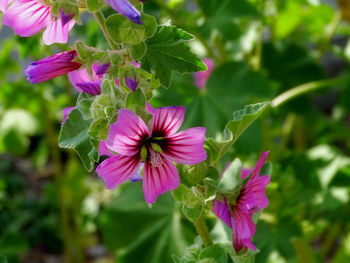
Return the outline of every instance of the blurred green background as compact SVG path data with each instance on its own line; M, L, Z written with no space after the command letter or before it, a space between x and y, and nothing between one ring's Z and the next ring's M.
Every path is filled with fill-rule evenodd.
M247 104L269 100L294 87L307 83L322 87L268 111L245 132L220 166L238 156L247 166L253 166L262 151L271 150L269 160L272 164L272 180L266 191L271 204L261 214L253 241L260 251L256 256L256 262L327 262L346 263L350 262L350 81L350 0L338 0L150 0L144 4L146 12L156 16L160 23L172 23L195 35L197 39L192 45L192 50L201 57L214 59L215 68L204 90L199 90L194 84L193 75L174 75L169 90L159 89L151 102L153 106L184 105L186 110L185 128L200 125L207 127L207 136L220 138L225 125L232 113ZM25 80L23 68L33 61L70 48L78 38L92 46L108 48L94 18L82 10L83 26L76 26L71 33L68 45L44 46L39 35L29 38L16 37L10 28L0 26L0 262L92 262L161 263L172 262L170 254L182 255L186 247L194 242L195 229L183 216L179 205L175 204L170 194L163 195L150 210L144 200L140 183L129 183L109 192L95 173L87 174L76 154L58 149L57 140L63 108L74 105L77 94L65 76L34 86ZM210 228L219 228L213 214L207 218Z

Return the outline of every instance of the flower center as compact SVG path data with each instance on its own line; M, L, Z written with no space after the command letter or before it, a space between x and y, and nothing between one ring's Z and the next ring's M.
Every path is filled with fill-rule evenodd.
M153 167L158 167L162 166L163 161L164 161L161 155L159 154L161 153L156 152L152 150L151 149L150 154L151 154L149 162L150 162Z

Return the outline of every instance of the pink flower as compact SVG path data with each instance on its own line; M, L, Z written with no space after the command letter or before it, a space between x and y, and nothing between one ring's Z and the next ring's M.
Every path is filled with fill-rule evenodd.
M41 60L34 62L25 68L25 73L29 82L33 83L40 83L65 74L75 70L79 68L83 64L74 61L78 53L74 50L62 52Z
M149 203L154 203L159 195L177 188L180 182L179 174L176 167L172 162L191 165L204 161L206 158L206 153L203 147L206 129L202 127L198 127L185 130L178 132L184 120L185 107L168 107L156 109L153 116L151 131L141 118L132 112L126 109L119 110L119 114L116 122L110 126L109 133L107 137L106 144L110 150L119 154L107 159L99 165L96 171L99 176L103 178L108 189L113 189L132 177L139 169L142 161L144 163L143 191L145 196L145 200Z
M96 96L100 94L101 92L101 82L102 84L103 75L104 74L100 75L97 74L99 70L100 66L96 63L92 65L92 76L90 76L86 68L79 69L68 73L68 76L72 84L79 93L84 92L85 92L91 95Z
M68 40L68 33L74 26L75 22L72 18L68 21L66 16L62 16L62 11L60 17L56 19L54 15L51 12L51 7L44 4L40 1L36 0L14 0L5 11L3 18L3 24L13 28L15 33L23 37L28 37L38 33L45 28L46 28L43 34L43 40L46 45L50 45L54 43L66 43ZM7 5L6 0L4 4L2 1L1 8L4 9Z
M10 4L15 0L0 0L0 11L5 12L9 4Z
M246 250L249 248L253 250L256 249L251 240L256 230L255 224L252 219L252 215L268 206L269 202L265 194L265 187L270 181L270 177L266 175L259 176L260 170L267 158L268 152L264 152L252 171L249 169L242 169L241 177L242 181L250 175L250 177L241 190L237 198L236 203L229 208L229 204L225 198L222 201L218 200L214 200L213 205L213 211L218 217L232 229L233 233L233 245L237 253L242 249Z
M207 82L207 81L211 74L214 68L214 61L208 58L206 59L203 60L203 61L206 65L208 69L206 71L198 72L194 74L195 81L195 85L201 90L205 89Z

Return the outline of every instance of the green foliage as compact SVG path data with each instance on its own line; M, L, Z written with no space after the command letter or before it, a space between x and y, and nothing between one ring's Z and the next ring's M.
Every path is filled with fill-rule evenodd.
M88 171L92 171L94 167L94 163L99 160L99 154L97 149L92 143L88 132L90 127L91 122L84 120L82 115L78 109L74 109L70 114L67 119L65 123L63 124L59 138L59 146L63 148L73 149L79 156L85 167Z
M233 119L227 123L224 133L224 141L218 142L211 138L207 139L206 142L207 147L209 147L211 154L211 158L215 165L222 157L232 146L240 136L269 106L269 102L260 103L249 105L240 110L233 113Z
M182 255L186 246L190 244L195 236L194 228L190 225L182 218L178 207L168 194L160 197L156 204L153 205L151 209L146 205L142 192L140 191L141 185L137 183L127 185L121 192L120 196L115 198L103 212L100 216L100 224L101 224L104 242L109 250L115 253L121 262L153 262L155 263L160 262L164 263L171 262L171 255Z
M154 72L156 77L158 78L163 86L168 87L170 83L172 71L183 73L188 73L206 70L206 67L196 55L190 51L190 47L188 45L188 41L193 40L194 36L174 26L158 26L156 34L151 38L146 41L147 49L146 53L141 62L142 68L150 72Z

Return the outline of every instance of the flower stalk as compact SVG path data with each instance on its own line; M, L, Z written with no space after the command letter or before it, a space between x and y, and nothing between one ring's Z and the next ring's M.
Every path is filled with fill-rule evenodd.
M272 100L271 105L272 108L276 108L297 97L310 92L323 88L335 85L339 85L345 83L350 80L346 77L341 76L336 78L317 81L315 81L303 84L295 87L279 95L275 98Z
M99 11L94 13L93 14L103 34L111 49L116 50L120 50L120 47L112 41L112 40L109 35L105 26L105 18L102 12L103 11Z
M205 222L203 218L203 216L200 216L194 223L196 230L199 235L200 236L203 243L204 247L207 247L214 243L213 242L208 230L208 229Z

